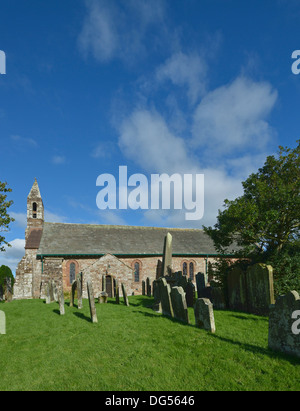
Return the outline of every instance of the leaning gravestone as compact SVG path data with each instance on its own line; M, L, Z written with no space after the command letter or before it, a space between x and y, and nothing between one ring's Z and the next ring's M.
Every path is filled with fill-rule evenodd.
M121 285L122 291L124 302L125 305L128 306L129 306L128 298L127 295L124 284L122 283Z
M246 276L247 298L248 312L255 314L262 315L269 315L269 306L275 302L274 296L273 281L273 270L271 266L259 263L247 268Z
M64 299L64 293L62 287L58 292L58 299L60 310L60 315L64 315L65 314Z
M195 293L195 287L191 280L192 279L189 279L186 286L186 303L188 307L194 307Z
M158 281L159 293L161 302L161 306L162 314L167 316L174 317L174 314L170 295L171 293L171 289L165 278L160 278Z
M166 276L168 276L172 268L172 236L169 232L165 238L164 242L163 259L162 263L163 267L163 277Z
M89 302L90 311L91 319L93 323L98 323L97 315L96 310L94 294L92 283L93 282L89 281L87 283L87 287Z
M188 310L186 300L185 293L182 287L172 287L171 290L171 300L174 316L176 319L185 323L189 323Z
M77 293L78 309L82 309L83 305L82 304L82 289L83 279L83 275L81 272L78 274L77 281Z
M296 356L300 358L300 301L299 294L295 291L291 291L284 296L279 297L274 305L271 305L269 315L269 329L268 342L269 348Z
M213 306L209 299L201 298L200 298L196 300L194 310L196 327L202 328L213 333L215 333L215 323L214 319Z

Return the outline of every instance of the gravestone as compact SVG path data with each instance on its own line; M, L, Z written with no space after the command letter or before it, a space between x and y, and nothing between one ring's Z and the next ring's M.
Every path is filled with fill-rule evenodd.
M77 277L77 293L78 309L82 309L83 308L82 299L82 290L83 278L83 274L80 272Z
M150 279L151 278L147 277L146 282L146 292L148 297L151 297L151 290Z
M106 275L102 275L102 291L106 292Z
M5 335L6 333L6 317L4 312L2 311L0 311L0 335Z
M274 296L273 281L273 271L272 266L258 263L252 266L248 267L246 274L247 299L248 311L250 313L261 315L269 315L269 306L275 302Z
M215 333L215 323L214 319L213 306L210 300L204 298L200 298L196 300L196 301L194 309L196 327L204 329L211 332L211 333Z
M93 323L98 323L97 315L96 310L94 294L92 282L90 281L87 282L87 287L89 303L91 319Z
M174 316L176 319L185 323L189 323L188 310L186 300L185 293L182 287L177 287L177 286L171 288L171 300Z
M211 297L209 298L212 303L214 308L223 310L226 309L226 302L223 288L219 287L210 287L211 295Z
M102 291L99 296L98 298L98 302L99 304L106 303L107 303L108 297L108 293L107 293L104 291Z
M146 284L144 280L142 282L142 295L146 295Z
M198 272L195 277L196 279L197 294L198 298L205 298L204 294L206 285L205 278L205 274L201 272Z
M6 277L6 293L5 291L6 296L6 300L7 302L11 302L13 298L12 283L11 279L10 277Z
M127 306L129 306L129 304L126 291L125 287L123 283L121 283L122 292L124 301L124 304Z
M53 294L53 298L55 302L58 302L58 292L56 284L52 279Z
M58 293L58 299L60 310L60 315L64 315L65 314L64 299L64 293L62 288L61 288Z
M160 278L158 281L159 293L160 297L162 314L167 316L174 317L174 314L172 306L171 298L170 293L171 295L171 289L165 278Z
M75 298L75 294L77 287L77 282L75 279L72 284L71 290L70 303L70 307L73 307L74 306Z
M120 294L119 283L118 279L115 280L116 292L115 296L116 300L116 303L119 304L120 304Z
M269 327L268 344L271 349L296 356L300 358L300 301L299 294L295 291L291 291L284 296L279 297L276 301L276 303L270 306L269 317Z
M248 311L247 296L246 279L246 275L244 271L243 271L241 267L235 267L229 271L227 277L228 302L229 308L235 310Z
M163 258L162 264L163 266L163 276L168 276L172 268L172 236L169 232L165 237L164 243Z
M158 280L154 280L152 285L154 301L152 308L154 311L161 312L161 303L160 298L159 287Z
M192 279L189 279L186 286L186 301L187 307L194 307L195 297L195 287L191 280Z
M46 304L49 304L55 301L54 298L54 290L53 288L54 284L52 280L50 280L47 285L46 290Z

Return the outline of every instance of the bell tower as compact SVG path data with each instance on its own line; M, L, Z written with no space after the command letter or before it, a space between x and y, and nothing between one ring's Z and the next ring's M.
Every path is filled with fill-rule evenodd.
M30 229L35 228L43 228L44 220L44 208L38 184L36 178L33 185L27 198L27 227L25 233L25 239L27 239Z

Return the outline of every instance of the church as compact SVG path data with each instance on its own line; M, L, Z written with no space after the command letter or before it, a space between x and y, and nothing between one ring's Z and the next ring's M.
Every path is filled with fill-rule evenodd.
M113 296L115 279L124 284L128 295L137 295L142 294L142 282L149 278L151 282L162 275L162 262L164 239L168 232L172 235L172 271L180 271L195 283L195 275L199 272L205 273L208 281L208 266L218 255L210 238L203 230L110 225L101 225L58 223L52 223L44 221L44 206L36 178L27 199L27 226L25 232L25 255L17 266L14 288L14 299L45 298L46 286L51 279L66 292L70 291L72 283L81 271L83 275L83 297L87 297L86 282L91 279L96 297L102 290L102 276L106 276L106 290L109 296Z

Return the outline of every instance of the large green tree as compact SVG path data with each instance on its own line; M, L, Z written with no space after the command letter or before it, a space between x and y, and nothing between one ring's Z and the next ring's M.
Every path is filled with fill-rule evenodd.
M13 204L13 201L7 199L7 193L11 192L12 190L11 189L7 187L7 183L6 182L2 183L0 180L0 251L5 251L5 249L4 245L9 245L5 240L5 236L1 233L7 232L9 229L9 224L14 220L13 218L9 216L8 212L7 212L9 207Z
M272 156L267 157L264 166L255 173L251 174L246 181L242 183L244 191L243 195L234 200L224 200L224 211L219 211L217 222L214 227L204 227L205 232L210 235L214 242L217 249L222 252L233 242L237 242L244 255L274 255L290 245L299 241L300 227L300 140L298 140L296 148L279 147L278 157Z

